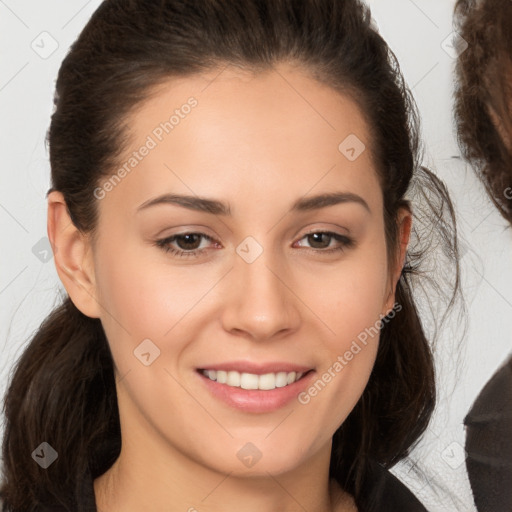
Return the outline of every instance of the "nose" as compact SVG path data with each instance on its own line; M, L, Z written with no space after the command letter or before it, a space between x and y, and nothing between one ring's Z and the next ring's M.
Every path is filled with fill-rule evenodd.
M225 330L238 336L242 335L248 338L261 341L288 335L296 331L300 325L301 319L299 308L300 301L294 293L293 284L285 271L285 264L278 266L275 260L271 262L265 250L256 261L249 263L237 256L234 267L230 274L230 281L226 284L228 289L221 317L222 324Z

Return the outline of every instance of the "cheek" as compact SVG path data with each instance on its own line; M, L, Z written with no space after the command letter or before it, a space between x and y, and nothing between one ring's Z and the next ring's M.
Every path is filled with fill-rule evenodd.
M338 266L335 270L328 269L322 274L316 273L315 278L317 292L313 292L313 278L311 277L309 283L311 290L308 295L314 302L314 307L331 330L331 349L343 350L348 343L377 322L384 311L384 306L387 296L388 275L384 240L376 239L367 250L362 250L355 252Z
M212 270L197 271L189 267L166 264L164 257L153 263L147 252L136 248L124 251L125 256L120 260L113 247L106 244L97 256L101 264L97 273L98 292L104 313L101 320L112 354L118 376L124 383L125 391L132 397L124 405L126 414L129 409L134 416L141 410L148 418L166 418L161 414L163 403L167 406L172 403L174 408L193 411L196 406L166 370L174 376L182 364L193 333L200 332L203 320L197 312L205 302L204 298L217 279ZM131 402L138 404L134 410Z
M388 275L384 239L380 242L376 239L373 245L373 250L359 251L354 258L349 258L340 265L336 272L328 272L324 275L317 275L317 288L318 292L308 294L312 301L312 308L329 328L323 331L330 333L323 337L323 344L319 349L322 353L322 363L317 372L317 379L298 401L303 404L314 402L323 409L326 423L334 430L344 421L363 393L374 365L378 348L382 314L385 301ZM323 281L323 286L318 286Z
M123 327L130 333L132 338L143 337L161 338L173 328L201 299L215 282L215 277L207 267L200 271L192 266L178 266L170 262L166 263L165 257L154 251L148 259L148 249L143 250L137 247L124 251L123 257L119 258L114 248L105 244L97 255L97 259L100 263L96 273L98 297L102 306L105 310L105 323L113 328Z
M333 333L324 340L324 348L327 352L321 372L328 371L331 375L343 375L343 379L337 379L340 387L344 387L344 393L349 392L351 388L356 393L361 392L369 376L374 363L379 341L380 323L382 308L382 295L379 295L380 287L370 280L367 273L358 278L357 273L350 277L356 281L357 286L355 289L347 285L344 291L332 296L332 301L326 304L329 309L329 326ZM324 300L330 301L327 296Z

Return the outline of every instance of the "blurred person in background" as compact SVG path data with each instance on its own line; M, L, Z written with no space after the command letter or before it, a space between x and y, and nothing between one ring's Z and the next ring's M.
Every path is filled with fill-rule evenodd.
M459 57L456 68L455 118L457 123L459 144L465 158L472 166L483 183L491 199L505 219L512 224L512 2L508 0L458 0L455 7L455 22L458 32L468 44L468 48ZM496 372L481 391L465 419L466 433L467 468L476 506L479 512L507 512L512 510L512 356Z

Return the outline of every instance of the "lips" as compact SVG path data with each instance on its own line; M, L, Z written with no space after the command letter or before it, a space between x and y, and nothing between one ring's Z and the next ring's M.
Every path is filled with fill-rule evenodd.
M232 362L228 363L206 365L197 369L197 373L209 392L215 397L231 407L247 412L260 413L273 411L282 408L291 402L310 382L314 378L315 372L312 367L281 362L262 364L247 362Z

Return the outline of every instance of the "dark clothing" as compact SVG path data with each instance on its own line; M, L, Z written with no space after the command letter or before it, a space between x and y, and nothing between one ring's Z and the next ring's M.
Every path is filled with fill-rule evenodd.
M467 428L466 443L466 449L467 455L466 464L476 506L479 512L512 512L512 356L503 367L497 371L478 396L470 411L465 419L465 424Z
M408 488L398 479L391 473L379 464L373 463L370 474L365 485L363 486L362 497L359 504L359 512L427 512L427 510Z

